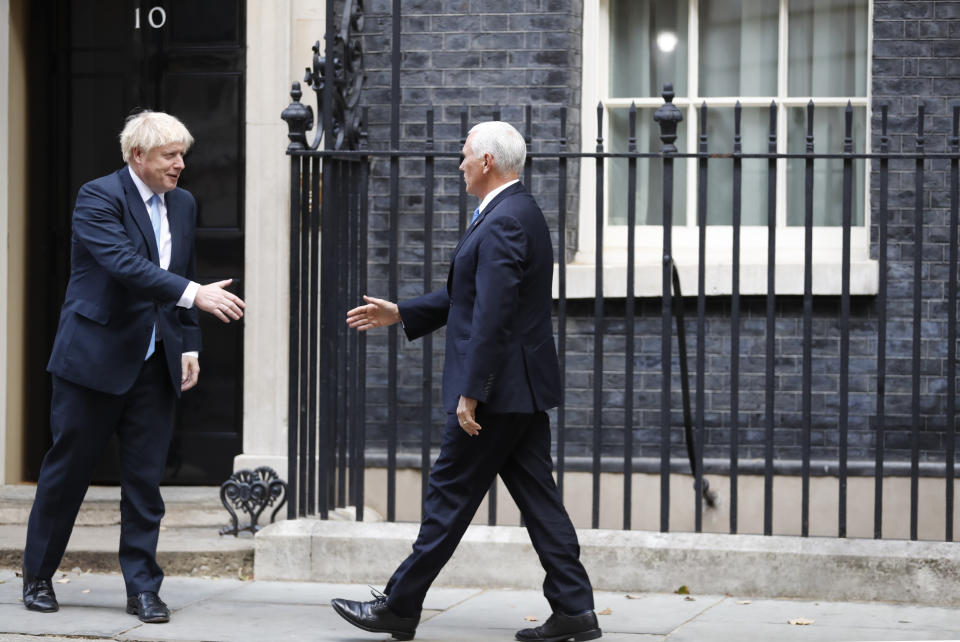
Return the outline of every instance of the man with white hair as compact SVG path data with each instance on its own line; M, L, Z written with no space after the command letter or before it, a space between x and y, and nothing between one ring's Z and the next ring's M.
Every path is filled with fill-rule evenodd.
M119 557L128 596L126 610L145 622L168 622L171 613L158 595L163 576L155 555L164 506L159 487L172 435L176 398L198 383L201 341L197 309L204 310L226 323L242 318L245 302L225 289L231 280L202 285L193 281L195 267L194 242L197 208L193 195L177 186L193 136L179 120L165 113L145 111L129 117L119 139L126 167L81 186L72 219L71 272L48 367L53 381L50 422L53 442L43 461L28 526L23 563L23 599L26 609L50 613L60 608L50 580L59 566L95 466L111 434L118 435L121 464L121 525Z
M471 129L462 151L461 167L468 192L481 200L470 226L454 252L446 287L399 304L364 296L365 304L347 312L347 325L362 331L402 322L407 337L413 340L446 325L443 401L447 416L439 457L432 468L420 531L411 555L398 567L381 594L367 602L337 599L331 604L342 617L363 630L387 633L400 640L413 639L427 589L453 553L488 489L499 474L520 510L532 542L546 573L543 589L553 613L542 626L517 631L516 639L537 641L590 640L601 637L594 606L591 583L579 559L579 543L552 475L548 410L561 402L560 376L551 320L553 255L550 233L540 208L518 179L527 152L523 137L507 122L484 122Z

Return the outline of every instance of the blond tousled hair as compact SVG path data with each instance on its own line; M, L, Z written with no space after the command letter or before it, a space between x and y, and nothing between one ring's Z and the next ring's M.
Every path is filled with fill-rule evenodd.
M175 117L166 113L145 110L128 117L123 130L120 135L120 143L124 162L129 163L133 155L133 150L139 148L144 154L155 148L174 143L184 144L187 150L193 144L194 139L183 123Z

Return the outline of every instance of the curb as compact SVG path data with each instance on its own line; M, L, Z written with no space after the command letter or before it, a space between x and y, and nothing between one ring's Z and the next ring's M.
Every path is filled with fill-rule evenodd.
M950 543L889 540L865 540L604 530L579 530L581 557L596 590L669 593L684 585L695 593L844 601L883 601L960 607L960 547ZM291 580L383 584L411 549L420 526L410 523L359 523L302 519L277 523L264 528L255 539L255 579L260 580ZM544 573L525 530L519 527L471 525L452 558L434 582L438 586L538 589Z

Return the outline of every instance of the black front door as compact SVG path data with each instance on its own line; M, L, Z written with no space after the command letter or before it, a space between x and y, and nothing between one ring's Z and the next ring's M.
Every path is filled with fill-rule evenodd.
M237 0L55 0L56 11L32 18L33 50L47 64L53 78L34 79L32 88L40 99L30 103L46 106L50 129L45 163L31 162L32 190L54 187L54 195L38 195L32 210L47 222L32 226L32 245L44 245L47 263L31 280L31 290L48 292L46 309L34 312L46 340L46 354L34 354L31 359L46 362L69 272L70 217L77 189L85 182L123 166L117 137L127 116L144 108L169 112L182 120L195 138L180 185L194 194L198 202L197 277L201 283L234 277L234 291L243 296L243 253L245 2ZM182 397L165 481L169 483L221 483L232 471L232 459L242 448L242 324L225 325L202 313L203 345L199 386ZM48 434L46 415L38 408L49 401L49 391L45 400L31 398L30 434ZM94 481L110 482L119 480L114 445L106 453ZM28 450L29 470L38 470L37 447ZM47 377L35 367L28 378ZM45 381L33 381L38 389L49 390Z

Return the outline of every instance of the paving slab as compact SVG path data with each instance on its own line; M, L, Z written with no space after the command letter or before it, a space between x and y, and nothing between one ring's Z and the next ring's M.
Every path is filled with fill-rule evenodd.
M71 571L57 574L54 579L54 589L61 607L72 606L86 608L115 609L123 611L126 603L126 590L121 574L104 574ZM175 611L193 603L210 598L216 595L227 594L244 585L241 581L228 579L213 581L189 577L166 577L160 591L161 598ZM0 604L22 604L22 580L11 571L0 571Z
M197 604L182 610L167 624L142 627L117 636L118 640L154 640L159 641L202 640L206 642L258 642L282 640L288 642L327 640L384 640L387 636L375 634L365 634L346 622L330 608L321 606L224 602L214 600Z
M369 588L361 584L348 584L167 577L161 594L174 611L170 624L146 625L124 612L124 582L119 574L68 572L65 583L55 585L63 608L54 614L27 612L20 601L21 582L11 570L0 570L0 642L62 642L79 639L121 642L260 642L264 640L374 642L388 641L390 637L358 630L339 617L328 604L335 597L364 600L369 598ZM635 593L596 591L595 602L604 641L618 642L873 642L939 640L960 640L960 617L953 608L877 602L831 602L806 600L745 598L737 596ZM536 626L546 620L550 609L539 590L470 589L437 587L429 592L416 640L430 642L471 642L511 640L518 629ZM802 617L812 623L803 627L787 622Z
M16 633L34 635L58 635L83 636L112 638L141 624L134 616L129 615L121 608L111 609L65 605L56 613L39 613L27 610L20 604L0 604L0 633Z
M960 616L955 609L886 603L816 602L796 600L752 600L728 598L685 625L669 637L670 642L701 642L706 639L717 642L730 642L746 640L776 640L780 642L840 641L845 642L867 642L891 640L960 640ZM790 620L804 619L813 622L807 625L789 624Z
M235 591L223 595L218 599L240 602L253 602L286 604L329 605L334 597L360 601L371 600L371 586L302 582L258 581L245 583ZM429 589L423 607L428 610L446 610L480 593L481 589L464 589L438 587Z
M595 604L599 623L606 639L609 634L640 633L662 636L670 634L685 623L698 617L724 600L724 596L694 596L670 594L639 594L620 592L603 592L599 591L595 594Z
M690 601L679 595L642 595L637 599L629 599L625 593L597 591L594 595L599 624L606 638L608 634L640 634L664 636L723 600L722 596L700 597ZM420 625L425 632L437 628L467 630L482 628L514 632L518 629L537 626L545 621L550 613L549 606L540 591L488 590L472 598L461 606L455 606L438 615L427 626ZM529 621L527 617L536 617L537 621Z
M44 642L76 642L77 638L73 637L68 637L44 636L41 638L32 635L14 634L4 634L0 633L0 642L38 642L41 640ZM103 638L86 636L82 639L86 642L112 642L114 638Z

